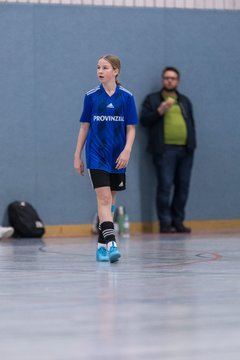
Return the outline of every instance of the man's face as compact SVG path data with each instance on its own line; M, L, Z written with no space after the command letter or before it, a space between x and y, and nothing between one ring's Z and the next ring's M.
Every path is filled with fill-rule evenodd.
M162 83L163 81L163 86L164 90L169 91L174 91L176 90L179 83L179 81L178 74L173 71L167 71L163 74Z

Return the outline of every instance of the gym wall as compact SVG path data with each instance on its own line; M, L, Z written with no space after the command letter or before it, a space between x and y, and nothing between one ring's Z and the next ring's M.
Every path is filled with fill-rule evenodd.
M85 92L97 85L96 64L100 55L107 53L116 53L122 60L121 84L134 93L138 110L147 93L160 89L160 75L163 68L168 65L176 66L181 72L182 78L179 90L188 95L193 103L197 128L198 142L186 218L191 220L214 219L236 219L240 217L240 196L239 187L240 173L238 148L240 127L239 122L238 99L240 60L239 34L240 30L240 11L196 9L85 6L77 5L9 4L1 3L0 8L0 122L1 126L0 137L1 150L0 155L1 170L0 179L0 219L7 224L6 207L13 200L25 200L33 204L46 224L89 224L96 209L95 197L87 173L81 179L73 170L73 158L79 127L79 121ZM146 130L138 125L136 141L127 173L127 190L119 195L118 204L125 204L132 222L156 221L155 200L156 181L150 155L146 153Z

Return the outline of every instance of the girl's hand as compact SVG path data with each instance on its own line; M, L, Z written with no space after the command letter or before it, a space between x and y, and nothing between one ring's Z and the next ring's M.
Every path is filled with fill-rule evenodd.
M78 173L83 176L84 174L84 163L82 159L78 157L75 157L74 160L74 167L77 172Z
M116 169L122 169L127 167L129 161L130 155L130 151L125 149L120 153L120 154L116 161Z

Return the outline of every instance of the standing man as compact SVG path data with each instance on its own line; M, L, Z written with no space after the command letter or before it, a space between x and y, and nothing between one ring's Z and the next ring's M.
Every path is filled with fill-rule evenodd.
M194 151L196 144L195 128L192 107L190 100L184 95L177 91L180 79L180 73L175 67L166 67L162 73L162 89L158 92L150 94L144 100L140 117L141 124L149 129L149 134L148 151L152 153L157 176L157 194L156 199L157 213L160 224L160 233L190 233L192 230L184 225L185 213L185 207L187 202L189 190Z

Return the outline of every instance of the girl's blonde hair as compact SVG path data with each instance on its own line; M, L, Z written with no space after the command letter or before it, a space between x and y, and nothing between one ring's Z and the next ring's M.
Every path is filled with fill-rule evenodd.
M108 55L104 55L99 58L100 59L98 60L103 59L109 62L113 68L114 70L118 69L118 73L115 78L116 84L120 85L120 83L117 78L120 72L121 67L121 63L119 58L117 56L110 54L106 54Z

